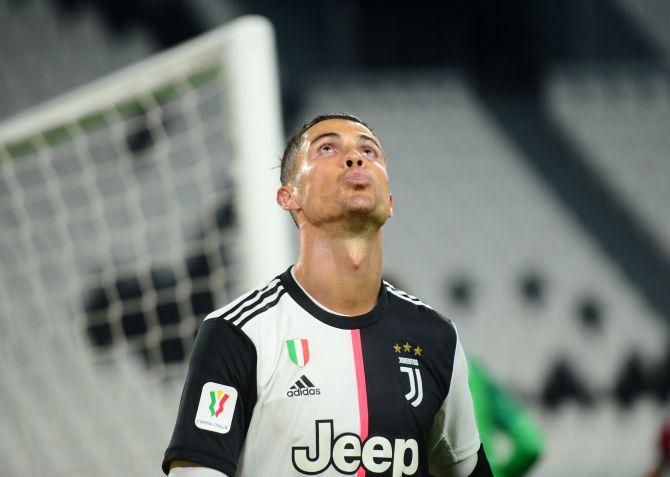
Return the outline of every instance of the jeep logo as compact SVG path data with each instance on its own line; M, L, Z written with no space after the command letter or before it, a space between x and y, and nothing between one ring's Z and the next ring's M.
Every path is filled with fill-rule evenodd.
M418 468L419 453L417 441L413 439L395 439L393 443L388 439L380 436L374 436L367 438L363 444L358 435L351 433L344 433L334 436L334 429L333 420L316 420L316 432L315 455L311 458L308 446L292 447L292 458L293 466L300 472L304 474L316 474L324 471L332 464L335 469L344 474L353 474L361 467L372 473L382 473L392 467L392 477L401 477L405 475L414 475Z

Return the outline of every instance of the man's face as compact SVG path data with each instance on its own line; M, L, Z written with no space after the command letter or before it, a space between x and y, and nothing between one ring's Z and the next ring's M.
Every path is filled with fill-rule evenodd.
M342 119L330 119L318 123L304 133L301 145L296 156L296 176L294 180L294 201L306 220L315 225L331 222L344 221L353 224L368 224L383 225L392 214L392 197L388 189L388 177L386 167L386 160L378 140L369 129L358 123Z

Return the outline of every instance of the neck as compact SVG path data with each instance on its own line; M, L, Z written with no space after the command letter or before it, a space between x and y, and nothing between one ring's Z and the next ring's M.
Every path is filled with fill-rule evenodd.
M381 279L382 257L382 239L381 228L353 233L338 233L320 228L316 228L308 226L300 229L300 256L294 268L296 279L311 296L324 306L338 313L355 316L366 313L373 309L377 301Z

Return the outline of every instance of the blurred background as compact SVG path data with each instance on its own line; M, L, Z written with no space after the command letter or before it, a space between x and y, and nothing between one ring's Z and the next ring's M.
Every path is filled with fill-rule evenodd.
M0 0L0 358L0 459L4 475L158 475L161 456L170 435L187 358L198 323L204 315L254 284L242 278L245 262L236 255L239 224L256 212L236 206L235 116L227 113L228 69L193 60L193 70L114 103L94 104L97 96L116 95L151 74L135 68L136 81L107 82L102 94L92 89L54 105L53 98L247 14L263 14L274 26L277 50L281 141L316 113L349 112L372 124L387 152L396 213L385 229L385 274L456 322L466 350L486 364L488 371L528 409L544 435L545 451L530 475L541 477L644 476L656 464L658 432L669 409L670 379L670 3L662 0L580 0L396 2L346 0L335 2L232 0ZM50 100L48 127L16 135L14 124L24 125ZM273 141L264 168L275 167L283 144Z

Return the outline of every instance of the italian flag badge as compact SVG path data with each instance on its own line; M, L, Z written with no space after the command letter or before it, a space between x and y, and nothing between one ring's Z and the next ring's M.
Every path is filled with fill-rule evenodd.
M301 338L292 339L286 341L289 354L290 360L300 367L304 367L308 362L310 357L309 350L309 344L307 339Z

